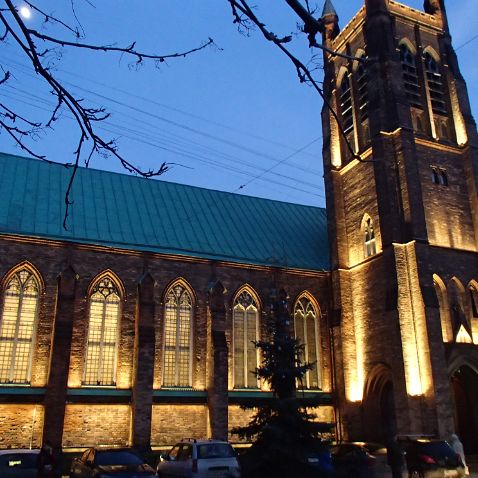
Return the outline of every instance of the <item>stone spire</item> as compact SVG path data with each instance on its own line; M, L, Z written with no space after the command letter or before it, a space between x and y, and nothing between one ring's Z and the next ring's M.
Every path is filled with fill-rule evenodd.
M329 16L337 16L337 13L331 0L326 0L324 6L322 13L322 18Z
M324 28L323 33L325 40L331 40L335 38L340 32L338 20L339 20L337 13L331 0L326 0L323 8L321 20Z

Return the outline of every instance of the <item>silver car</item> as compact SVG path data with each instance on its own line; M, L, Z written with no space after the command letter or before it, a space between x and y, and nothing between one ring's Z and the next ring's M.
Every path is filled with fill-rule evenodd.
M216 440L207 440L185 439L173 447L169 453L161 455L157 468L158 478L171 478L175 477L188 478L240 478L240 470L235 451L229 443Z

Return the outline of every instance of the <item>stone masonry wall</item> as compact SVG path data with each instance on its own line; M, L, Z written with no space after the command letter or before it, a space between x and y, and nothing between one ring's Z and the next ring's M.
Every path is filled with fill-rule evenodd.
M206 405L162 405L153 405L152 418L151 441L152 446L170 445L184 438L206 438L208 435L208 428L207 424L208 418L208 413Z
M129 405L101 405L71 404L66 406L63 440L63 447L86 447L102 445L117 446L130 446L131 413L131 409Z
M0 448L10 447L13 448L22 448L26 447L39 448L42 443L42 435L44 411L43 407L39 405L31 405L3 404L0 407Z

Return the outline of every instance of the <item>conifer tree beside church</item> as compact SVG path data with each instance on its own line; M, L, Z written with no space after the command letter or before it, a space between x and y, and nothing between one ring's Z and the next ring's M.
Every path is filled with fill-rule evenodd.
M256 410L248 426L235 429L234 433L253 441L253 445L244 458L243 469L246 478L265 478L270 476L286 478L320 476L307 462L307 455L319 453L325 449L320 434L330 430L329 425L316 421L316 416L308 412L308 409L319 405L319 400L302 398L298 389L308 371L314 368L316 364L301 362L305 346L291 335L292 323L287 304L287 295L282 291L274 298L272 310L273 322L269 333L270 341L256 341L256 346L262 353L262 364L256 370L257 377L268 384L273 394L273 398L258 407L254 403L243 408Z

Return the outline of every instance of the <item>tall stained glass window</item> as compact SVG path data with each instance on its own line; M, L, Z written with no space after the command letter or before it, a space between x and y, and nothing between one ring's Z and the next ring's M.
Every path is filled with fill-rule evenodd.
M172 287L167 294L165 306L164 346L163 377L163 386L170 387L192 387L191 355L192 351L191 344L192 322L193 304L190 292L184 287L178 284Z
M233 309L233 325L234 375L234 388L258 388L258 380L254 373L258 365L258 352L254 342L258 340L259 311L257 302L249 292L244 291L235 298Z
M318 319L317 312L311 300L306 297L302 297L296 303L294 309L294 317L295 335L299 342L304 345L304 354L303 361L314 364L314 368L306 373L302 387L309 389L319 389L321 385L320 374L320 365L318 323Z
M105 276L96 283L92 290L90 297L87 348L83 385L104 386L110 386L115 385L116 381L117 352L119 324L121 309L121 299L119 290L110 277Z
M12 276L5 286L2 314L0 320L0 383L29 383L31 379L31 366L40 291L38 282L34 275L27 269L21 269Z

